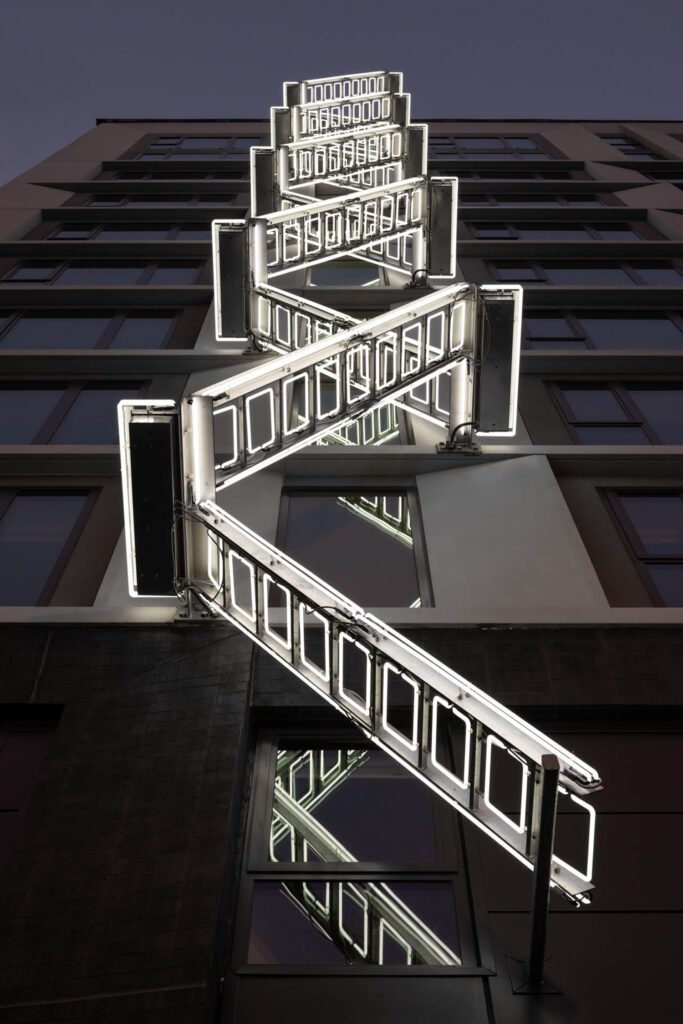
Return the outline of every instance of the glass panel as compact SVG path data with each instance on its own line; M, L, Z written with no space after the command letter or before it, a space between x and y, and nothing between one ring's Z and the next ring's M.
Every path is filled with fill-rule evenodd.
M400 767L392 758L378 750L309 750L278 750L271 836L271 859L281 862L320 860L335 863L345 860L416 864L436 861L437 857L432 795L430 790ZM304 845L303 821L310 841ZM340 846L347 851L348 857L339 856Z
M614 349L637 349L649 347L667 349L683 349L683 334L672 320L665 316L657 317L639 317L635 315L629 318L597 317L580 315L579 322L597 348Z
M8 348L46 349L51 348L91 348L96 346L111 321L111 317L90 317L23 315L14 322L4 335L0 344Z
M38 600L51 572L85 505L87 498L85 494L18 494L12 501L0 522L0 563L4 567L0 577L0 605L33 605Z
M47 264L28 264L18 267L10 272L8 279L12 282L47 282L51 280L61 265L58 261Z
M133 349L156 348L162 347L168 335L169 330L175 318L171 316L150 317L140 316L127 316L108 347L112 348Z
M503 143L499 137L455 137L453 141L457 147L464 149L487 150L499 150L503 147Z
M89 239L95 231L96 227L87 225L81 226L74 225L73 227L63 227L52 233L50 237L65 240L78 240Z
M648 564L646 567L651 578L665 605L671 607L683 607L683 564L668 564Z
M359 880L322 882L309 879L269 882L257 881L254 885L248 959L249 964L326 965L371 964L419 965L424 964L452 965L461 963L453 885L448 882L368 882Z
M317 286L342 286L351 287L372 284L379 284L379 273L378 268L368 264L333 261L312 267L310 271L310 284Z
M563 195L562 198L567 205L587 207L599 207L605 204L597 197L593 195L580 195L572 194L570 195Z
M173 228L171 225L132 225L127 227L121 226L104 226L97 236L98 240L147 240L166 239Z
M58 283L65 286L112 285L136 284L146 268L143 264L124 264L104 266L76 264L68 267L60 276Z
M536 142L527 137L523 137L505 137L504 142L512 148L519 150L538 150L539 148Z
M634 230L628 227L622 226L600 225L591 225L596 235L603 240L612 241L620 241L641 240L641 236Z
M608 445L619 444L633 445L650 444L650 440L640 426L633 425L615 426L579 426L574 428L580 444L604 444Z
M229 147L233 141L229 138L221 137L185 137L179 144L179 149L224 149Z
M524 224L515 226L520 239L529 240L561 240L586 239L591 237L585 229L579 226L566 225L537 225Z
M494 274L497 279L503 281L536 281L540 280L539 276L535 268L525 264L517 263L519 264L511 263L507 264L494 264Z
M211 229L208 227L205 228L198 226L196 227L184 227L180 229L176 237L180 240L191 241L211 241Z
M500 224L493 223L489 224L477 224L471 225L476 238L508 238L513 237L511 229L505 224Z
M113 445L118 443L118 435L116 406L119 401L129 398L136 398L139 394L139 388L115 389L88 388L81 391L71 406L50 440L51 444L94 444Z
M575 338L570 325L562 315L555 316L529 316L524 319L524 327L527 337L534 338Z
M149 281L150 285L170 285L193 284L196 280L199 274L199 267L196 265L187 265L185 266L168 264L170 265L160 265L153 273Z
M130 197L127 205L134 207L143 206L166 207L172 207L190 205L194 203L194 197L185 195L153 195L143 196L139 195Z
M549 264L543 266L550 283L561 285L581 285L606 287L611 286L633 285L633 281L623 269L615 265L555 265Z
M680 287L683 282L683 278L680 272L674 267L669 264L662 263L656 264L636 263L633 267L638 276L645 284L655 286L669 286Z
M572 417L577 421L598 421L628 422L629 417L611 390L607 386L598 388L584 388L564 387L560 388L561 393L571 412Z
M561 205L557 197L548 195L536 194L530 195L521 193L517 195L501 195L495 197L499 205L504 206L520 207L529 206L557 206Z
M26 388L0 390L0 444L27 444L32 442L38 431L64 394L64 390L59 388L30 389Z
M331 585L353 600L367 607L407 607L415 605L420 597L406 491L391 495L355 492L342 495L326 494L290 494L285 545L285 551ZM398 497L401 501L401 512L397 522L385 499Z
M683 444L683 389L679 388L667 389L655 389L629 388L628 393L642 414L644 419L652 426L663 444Z
M647 555L683 557L683 500L677 495L661 494L636 495L632 494L620 494L619 499Z

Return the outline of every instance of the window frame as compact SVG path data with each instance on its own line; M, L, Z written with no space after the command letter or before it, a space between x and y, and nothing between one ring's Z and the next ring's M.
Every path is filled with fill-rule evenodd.
M62 389L63 393L47 416L31 441L16 443L28 446L53 444L52 439L57 432L81 394L86 391L137 390L136 398L143 398L148 391L151 381L129 381L101 379L77 381L40 380L11 381L1 385L1 391L52 390ZM86 439L82 442L70 442L68 446L91 444ZM118 439L107 447L118 447ZM5 444L0 437L0 446ZM60 447L60 442L55 442L56 447Z
M259 729L255 741L250 798L236 899L236 908L228 968L234 975L313 976L459 976L487 976L492 970L489 935L485 924L475 912L474 892L481 893L481 883L477 866L473 867L462 817L435 794L431 793L437 848L442 851L451 839L455 856L450 860L445 858L432 865L389 862L270 862L267 857L277 750L282 749L378 749L354 728L336 723L323 728L304 724L288 725L284 724ZM359 965L251 964L247 962L254 884L260 881L299 881L313 877L321 881L449 882L452 886L462 965Z
M592 258L569 260L558 260L549 257L545 264L534 258L524 259L483 260L492 281L498 283L511 283L515 280L511 278L498 278L497 269L500 263L518 263L527 265L535 274L535 278L522 278L521 281L543 283L552 288L584 288L607 289L629 287L624 284L600 284L558 283L548 279L546 267L550 264L570 265L578 267L594 264L609 265L609 269L618 269L623 271L636 286L643 288L683 288L683 266L680 260L674 257L667 260L653 259L652 263L667 263L676 270L681 280L680 286L676 285L652 284L639 277L637 266L628 260L617 257L611 260L599 260ZM646 263L645 259L634 261Z
M660 381L656 382L644 381L598 381L584 379L546 382L548 389L575 444L582 445L601 442L585 442L580 440L576 427L611 427L617 429L622 425L627 428L637 426L643 431L650 445L661 445L669 443L661 440L655 429L647 420L629 393L630 389L637 387L654 391L679 389L683 400L683 383L676 381ZM628 418L619 422L607 420L579 420L575 417L563 391L574 387L585 390L606 391L613 396ZM611 446L620 442L602 442ZM647 443L635 441L631 444ZM683 429L683 411L682 413L682 431Z
M679 497L683 508L683 487L621 487L600 488L601 496L620 535L625 544L625 549L636 569L640 581L654 606L668 608L683 608L683 600L680 605L670 605L665 602L655 585L647 569L647 564L670 564L683 565L683 556L658 556L647 553L634 526L620 500L622 496L664 497L671 496Z
M66 284L70 288L136 288L148 285L157 270L169 267L193 265L196 275L194 281L170 287L196 287L199 283L199 279L207 265L206 259L176 258L158 258L154 260L118 260L105 258L93 261L81 257L67 260L55 260L50 262L55 264L51 278L47 280L16 280L11 276L31 261L21 261L0 272L0 285L12 287L47 287L58 286L65 271L77 267L92 268L93 266L112 267L127 265L139 267L140 272L137 280L125 282L95 282L88 284ZM153 285L153 287L169 287L168 285Z
M579 310L552 309L537 311L542 314L539 319L559 315L568 325L572 333L572 338L560 337L556 339L530 338L526 332L526 319L534 319L533 315L524 317L522 330L525 349L531 351L551 351L550 349L534 348L533 341L557 341L558 351L563 342L567 347L562 350L567 353L578 350L581 344L581 351L604 351L608 352L627 351L637 354L648 352L647 346L640 349L614 349L597 345L591 337L582 327L580 321L582 316L588 317L592 314L594 318L609 320L624 319L623 310L609 311L615 314L622 312L621 316L616 315L594 316L602 310ZM643 321L667 319L673 323L681 335L681 350L683 353L683 309L667 309L635 310L639 314L644 311L649 316L639 316L629 318ZM657 351L675 352L680 350L675 349L661 349ZM659 312L662 316L652 316ZM530 310L532 314L538 310Z
M133 319L156 319L168 317L169 323L161 345L146 349L120 348L121 352L143 351L147 352L160 351L168 347L177 327L182 310L153 310L131 309L123 311L100 311L96 307L86 310L79 310L76 316L73 311L65 311L64 320L79 319L82 313L84 319L89 315L96 318L109 318L109 324L104 329L97 343L87 348L75 347L65 349L51 346L41 349L40 348L4 346L3 340L6 334L24 315L39 314L44 311L36 307L9 311L7 322L0 325L0 350L20 352L27 354L47 351L54 352L65 351L72 352L76 351L85 352L109 348L121 328L129 316ZM55 310L50 313L61 312Z

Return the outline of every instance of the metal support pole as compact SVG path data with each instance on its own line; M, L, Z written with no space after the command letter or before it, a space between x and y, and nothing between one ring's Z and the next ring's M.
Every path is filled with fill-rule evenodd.
M540 985L543 981L551 874L560 765L557 757L552 754L544 754L541 759L541 773L540 816L538 831L531 917L531 937L527 977L529 985Z

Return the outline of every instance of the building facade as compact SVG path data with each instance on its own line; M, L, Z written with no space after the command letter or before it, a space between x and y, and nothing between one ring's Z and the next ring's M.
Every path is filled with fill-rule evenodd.
M683 562L683 123L438 121L430 123L430 170L459 177L459 279L471 282L522 282L525 291L518 432L473 454L439 450L443 429L397 405L230 488L225 507L243 522L601 770L605 788L597 797L596 897L581 910L551 898L546 995L515 992L529 942L529 874L366 743L363 737L229 625L187 618L176 600L128 597L115 408L123 397L177 398L264 359L240 343L215 341L210 222L244 215L249 203L249 147L265 142L268 125L251 121L106 121L0 190L0 522L2 679L0 753L3 920L0 1010L7 1021L197 1021L308 1020L419 1021L639 1020L655 1011L666 1020L675 1004L678 918L683 906L679 877ZM407 301L405 282L388 270L341 260L292 275L286 287L365 319ZM558 839L568 856L581 845L581 818L564 809ZM324 861L310 853L310 816L335 849ZM398 899L413 915L410 942L386 899ZM504 787L495 799L514 818L514 795ZM287 815L299 806L309 815L297 829Z

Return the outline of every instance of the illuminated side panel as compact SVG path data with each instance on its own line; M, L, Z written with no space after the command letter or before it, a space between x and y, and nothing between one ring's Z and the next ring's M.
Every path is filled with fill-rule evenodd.
M246 262L247 256L245 241L245 222L236 220L213 221L212 229L215 325L217 341L228 341L245 340L247 332L244 281L247 270Z

